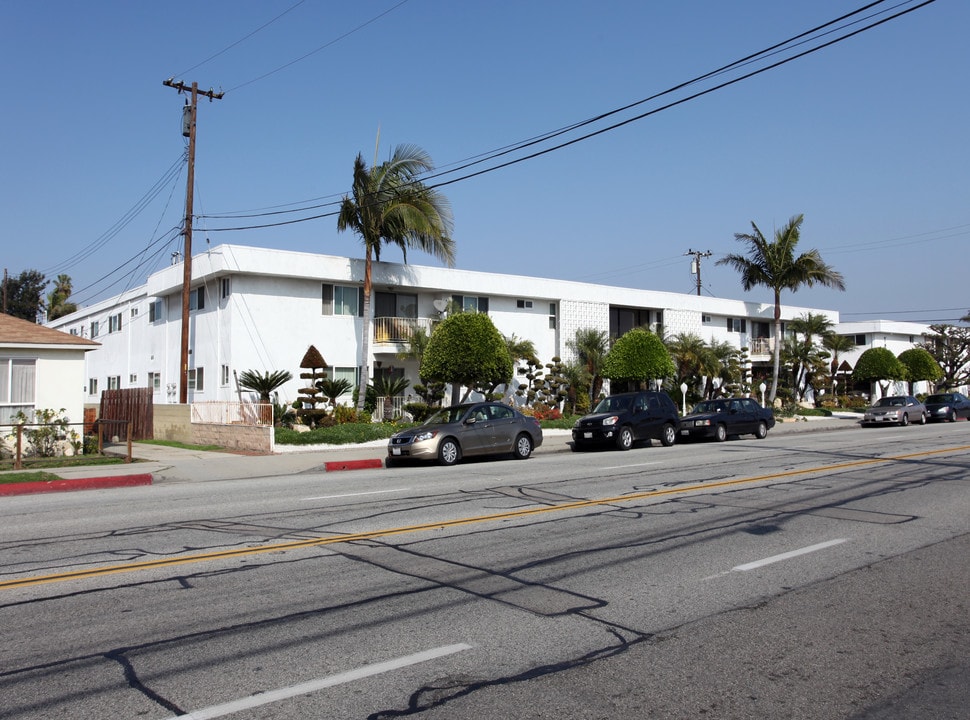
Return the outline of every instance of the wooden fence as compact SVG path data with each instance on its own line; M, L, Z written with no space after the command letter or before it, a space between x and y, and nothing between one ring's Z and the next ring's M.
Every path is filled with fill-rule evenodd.
M102 434L111 433L115 422L120 421L130 422L131 434L128 440L136 440L153 439L153 389L145 387L103 391L101 395L99 417L103 421L109 421L100 425Z

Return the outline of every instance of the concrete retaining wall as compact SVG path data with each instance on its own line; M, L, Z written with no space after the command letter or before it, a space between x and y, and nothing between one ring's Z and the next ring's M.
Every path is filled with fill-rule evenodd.
M273 426L255 426L236 424L232 425L195 423L191 425L192 435L191 444L204 445L217 445L232 450L269 454L273 453L275 448L275 435Z
M165 440L190 444L194 444L192 426L190 420L190 405L170 404L154 404L153 409L153 435L155 440Z

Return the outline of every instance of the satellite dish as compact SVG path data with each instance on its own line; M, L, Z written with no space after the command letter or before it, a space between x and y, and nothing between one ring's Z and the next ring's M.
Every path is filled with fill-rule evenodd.
M444 312L449 302L445 299L440 298L433 300L433 305L435 309L439 312Z

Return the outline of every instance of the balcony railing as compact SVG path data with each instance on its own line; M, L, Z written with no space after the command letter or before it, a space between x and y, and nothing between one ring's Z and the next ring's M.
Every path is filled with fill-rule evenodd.
M750 355L771 355L773 352L773 343L772 338L752 338L750 344Z
M373 322L374 343L406 343L410 341L416 329L420 328L430 335L435 320L428 318L378 317Z

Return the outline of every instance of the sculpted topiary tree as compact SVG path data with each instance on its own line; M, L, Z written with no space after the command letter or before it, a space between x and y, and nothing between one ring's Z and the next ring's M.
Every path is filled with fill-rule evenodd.
M852 376L854 382L875 382L879 384L883 395L887 394L890 382L906 380L906 367L891 351L883 347L875 347L867 350L860 356L853 371Z
M327 412L325 408L316 408L318 404L327 402L327 398L318 385L319 382L327 378L325 369L329 367L316 347L311 345L306 352L300 364L300 368L309 371L300 373L300 379L309 381L306 387L298 389L302 406L299 415L307 425L314 426Z
M464 401L473 390L485 391L491 387L511 381L513 372L512 359L506 342L486 313L454 313L435 327L421 361L420 377L429 382L451 383L452 387L452 403ZM462 385L467 389L463 395L458 399Z
M907 373L907 379L910 384L910 392L912 392L912 384L921 381L935 382L943 378L943 371L931 354L923 348L917 347L903 351L898 357L899 361L905 366Z
M657 335L640 328L634 328L616 340L604 362L602 375L612 381L644 389L648 380L661 380L673 376L676 371L674 363L666 347Z

